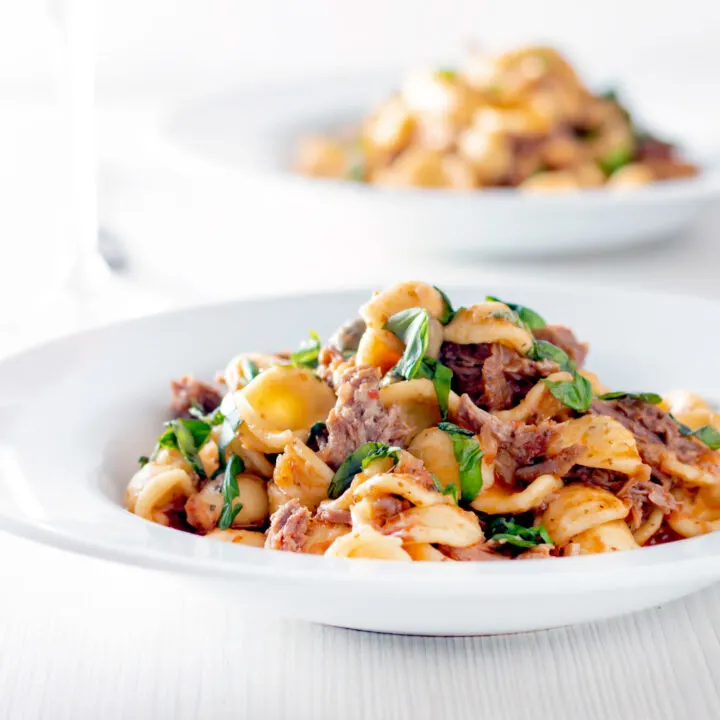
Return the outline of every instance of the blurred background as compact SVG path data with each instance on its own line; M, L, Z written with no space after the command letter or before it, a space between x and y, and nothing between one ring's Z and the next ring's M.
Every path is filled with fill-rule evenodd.
M720 9L704 0L637 2L614 0L591 4L564 0L493 2L489 0L368 0L358 3L323 0L249 2L245 0L98 0L26 0L0 5L0 180L1 184L0 249L3 350L80 325L216 298L371 283L415 275L446 282L482 282L499 273L526 273L532 276L650 287L719 297L716 208L683 237L630 250L513 261L449 256L439 265L419 255L407 256L405 267L369 263L361 268L334 263L332 250L344 246L343 232L314 224L312 219L288 221L277 195L258 194L256 182L224 168L197 163L185 149L176 147L167 131L177 113L208 98L275 82L336 73L397 72L419 65L458 60L469 44L500 48L542 41L562 49L591 83L619 86L640 112L710 157L720 145L720 102L715 71L720 64ZM87 165L96 166L97 221L89 204L84 219L77 219L78 208L91 201ZM103 260L94 254L87 227L97 224ZM94 98L87 81L94 75Z

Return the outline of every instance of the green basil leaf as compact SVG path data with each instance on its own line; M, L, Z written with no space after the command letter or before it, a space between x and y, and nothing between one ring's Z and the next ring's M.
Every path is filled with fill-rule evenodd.
M608 177L624 166L632 162L634 153L632 148L626 147L620 147L610 152L599 160L598 163L603 172L604 172Z
M517 314L520 322L530 331L544 328L547 324L543 317L538 313L527 307L519 304L507 302L496 297L487 295L486 300L490 302L498 302L504 304Z
M218 528L222 530L226 530L231 527L232 523L237 515L242 509L242 503L233 503L239 496L239 490L237 482L237 475L245 471L245 466L243 460L238 456L233 454L230 457L226 467L222 485L223 505L218 522Z
M695 430L677 420L671 413L670 416L677 424L680 432L683 436L696 438L702 442L712 450L716 450L720 449L720 433L713 427L708 425L702 426Z
M383 443L377 442L369 442L362 445L341 464L331 481L328 488L328 498L335 499L340 497L350 486L354 477L373 460L384 457L393 457L397 462L399 448L392 448Z
M568 407L580 413L584 413L588 411L592 402L593 393L591 383L583 376L576 373L571 381L550 381L546 379L543 381L549 389L552 395Z
M170 422L175 435L178 449L190 464L196 474L201 478L205 478L206 474L201 460L199 456L199 451L209 437L212 429L209 424L201 420L189 419L190 420L178 419Z
M702 442L712 450L716 450L720 449L720 433L713 426L705 425L692 432L691 434Z
M202 408L196 407L189 407L188 413L195 419L200 420L209 424L212 426L216 426L222 424L224 417L219 407L206 415L202 410Z
M558 364L561 370L573 373L576 371L575 363L569 357L565 351L551 343L543 340L535 341L528 355L532 359L538 361L547 359Z
M437 290L441 297L443 302L443 311L439 321L442 325L447 325L461 308L458 309L458 311L454 310L451 302L446 293L437 286L432 286Z
M438 424L438 428L449 434L453 444L454 455L459 467L461 498L467 502L473 501L482 488L483 482L481 466L481 461L484 454L476 437L469 431L448 422L442 422Z
M306 444L308 445L323 435L326 429L326 423L320 421L313 424L310 429L308 439Z
M494 517L488 524L486 528L486 534L488 539L506 543L521 548L530 548L540 544L554 544L545 527L541 525L539 526L526 527L514 521L512 518L498 517Z
M520 319L517 313L509 309L505 310L497 310L491 313L490 317L497 319L505 320L510 322L516 325L520 325Z
M441 414L443 420L447 419L449 396L453 374L452 370L438 361L432 358L424 357L422 362L419 374L423 377L428 378L432 380Z
M259 375L260 371L256 363L251 359L246 357L241 359L240 364L244 380L246 385Z
M459 491L457 486L453 481L444 487L437 477L431 473L433 483L437 491L441 493L442 495L451 497L456 505L459 504Z
M403 355L391 372L408 380L413 379L418 376L423 358L427 350L429 339L429 315L426 309L413 308L399 312L389 318L385 328L397 336L406 345Z
M436 74L440 77L448 80L452 80L456 78L458 73L456 69L450 68L440 68L436 70Z
M150 462L150 458L147 456L139 456L138 461L138 462L142 468L143 467Z
M379 448L369 455L364 458L361 463L361 469L363 470L367 468L370 464L376 460L389 457L393 459L395 465L399 460L399 453L401 452L401 448L394 446L384 446Z
M304 342L300 349L292 353L290 358L291 364L297 367L312 369L317 368L319 355L321 348L321 339L315 331L310 331L311 342Z
M662 397L655 393L636 393L621 391L615 391L607 393L598 396L598 399L603 400L614 400L626 398L632 398L641 400L651 404L658 404L662 402Z
M439 423L438 426L439 429L451 435L455 435L464 437L469 438L474 438L475 436L473 432L457 425L451 422L444 421Z
M235 437L236 432L242 421L239 415L235 401L234 393L230 392L223 399L219 408L223 418L221 430L218 445L219 453L222 460L229 445Z
M164 448L170 449L171 448L177 449L178 447L176 437L173 428L168 424L165 430L158 439L157 442L156 447L150 459L154 459L157 455L159 449Z
M365 178L365 167L363 162L353 162L349 168L346 176L348 180L359 182L363 182Z

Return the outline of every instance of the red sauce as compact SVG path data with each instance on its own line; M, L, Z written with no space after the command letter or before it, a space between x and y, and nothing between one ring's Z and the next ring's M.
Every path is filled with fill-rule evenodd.
M667 543L685 539L664 523L659 530L645 543L644 547L663 544Z

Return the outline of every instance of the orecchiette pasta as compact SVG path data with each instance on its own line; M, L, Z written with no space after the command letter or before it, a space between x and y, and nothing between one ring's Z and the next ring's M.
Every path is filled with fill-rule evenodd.
M441 419L441 413L433 383L427 379L415 379L386 385L379 390L379 397L381 402L386 408L393 407L397 408L401 417L411 430L412 436L429 427L436 426ZM457 406L458 398L451 390L449 398L449 404L451 408Z
M420 282L403 282L375 294L370 301L360 308L360 314L370 328L383 329L392 315L407 309L420 308L426 309L431 317L439 318L443 315L444 305L442 297L437 289L430 285Z
M614 520L588 529L572 537L572 542L580 548L580 554L593 554L635 549L639 546L627 525L623 520Z
M436 543L456 547L467 547L482 541L484 537L477 516L472 513L451 505L434 505L415 507L400 513L386 523L382 532L401 538L405 543Z
M409 452L421 460L427 469L437 477L442 486L446 487L453 484L458 488L460 484L459 466L454 454L453 443L450 435L435 427L429 427L418 434L409 445Z
M311 372L303 368L275 366L262 373L244 388L235 394L235 400L240 418L244 421L241 431L251 449L263 452L281 452L294 437L305 441L313 424L326 418L335 401L333 391Z
M554 542L561 546L582 533L605 523L626 518L628 509L621 500L609 492L599 488L580 485L570 485L558 491L541 517L543 523Z
M574 445L580 445L584 450L576 462L587 467L598 468L621 472L629 476L643 472L644 466L640 456L634 436L628 429L611 417L587 415L561 424L558 429L558 433L551 446L552 450L557 452Z
M245 545L258 548L264 548L265 536L263 532L233 529L231 530L216 530L207 533L206 537L224 542Z
M519 303L492 299L457 310L441 290L424 282L405 282L374 295L361 309L362 318L343 324L325 347L316 334L296 352L237 355L224 372L225 393L188 375L172 384L174 416L126 487L127 510L148 521L229 543L332 557L434 562L529 559L623 551L720 530L720 414L694 394L612 391L583 366L588 348L565 326L549 325L537 312ZM388 149L409 142L425 127L413 121L414 132L406 136L405 119L396 107L369 127ZM507 108L501 112L480 113L474 122L479 127L507 124L519 130L547 121ZM527 73L539 72L532 52L508 62L501 73L516 80L518 94L535 85ZM470 103L464 94L445 93L443 81L437 102ZM567 74L561 61L551 58L561 76Z
M285 447L284 452L277 457L273 478L274 484L289 496L298 498L303 505L312 509L316 509L320 502L327 497L328 488L334 474L331 468L318 458L317 454L311 450L303 443L298 440L294 440Z
M402 542L398 537L386 536L367 526L363 526L334 540L325 552L325 556L337 557L411 561L411 556L403 549Z
M445 341L464 345L496 342L512 348L523 354L527 354L532 347L532 337L529 332L512 321L509 308L501 303L493 302L488 302L459 310L450 323L446 326L444 336Z
M550 474L538 477L522 490L513 491L497 483L487 489L483 489L472 503L472 507L479 511L494 515L505 514L518 514L530 511L540 507L556 492L563 487L562 479Z

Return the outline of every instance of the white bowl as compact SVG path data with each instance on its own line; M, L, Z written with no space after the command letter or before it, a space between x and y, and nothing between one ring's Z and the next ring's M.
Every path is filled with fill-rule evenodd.
M59 548L184 576L189 583L274 613L338 626L389 632L440 635L514 632L564 625L614 616L663 603L708 585L720 577L720 533L626 553L538 561L483 563L405 563L337 559L268 551L212 541L153 524L126 512L123 506L124 487L137 466L135 459L152 445L167 410L167 380L190 371L207 378L237 351L294 346L310 325L326 336L367 298L367 292L346 292L240 302L199 308L132 321L63 339L0 362L0 529ZM682 385L720 399L720 377L715 369L720 343L707 325L720 311L720 305L697 299L574 288L561 289L508 282L481 289L445 288L457 304L468 304L488 292L535 307L547 317L574 326L581 337L595 341L589 363L610 386L661 392Z
M296 81L207 99L178 111L168 120L163 153L180 167L202 176L211 170L223 184L242 178L253 178L254 203L269 207L297 227L305 226L324 236L340 235L344 243L369 242L400 253L407 250L441 253L451 250L471 250L479 254L506 256L585 251L664 239L689 227L720 189L720 172L708 165L697 178L651 184L637 189L595 189L559 194L528 193L506 188L461 192L414 189L387 189L358 183L307 178L290 171L294 148L299 136L355 121L393 89L387 74L355 77L335 77ZM238 193L234 207L227 216L250 211Z

